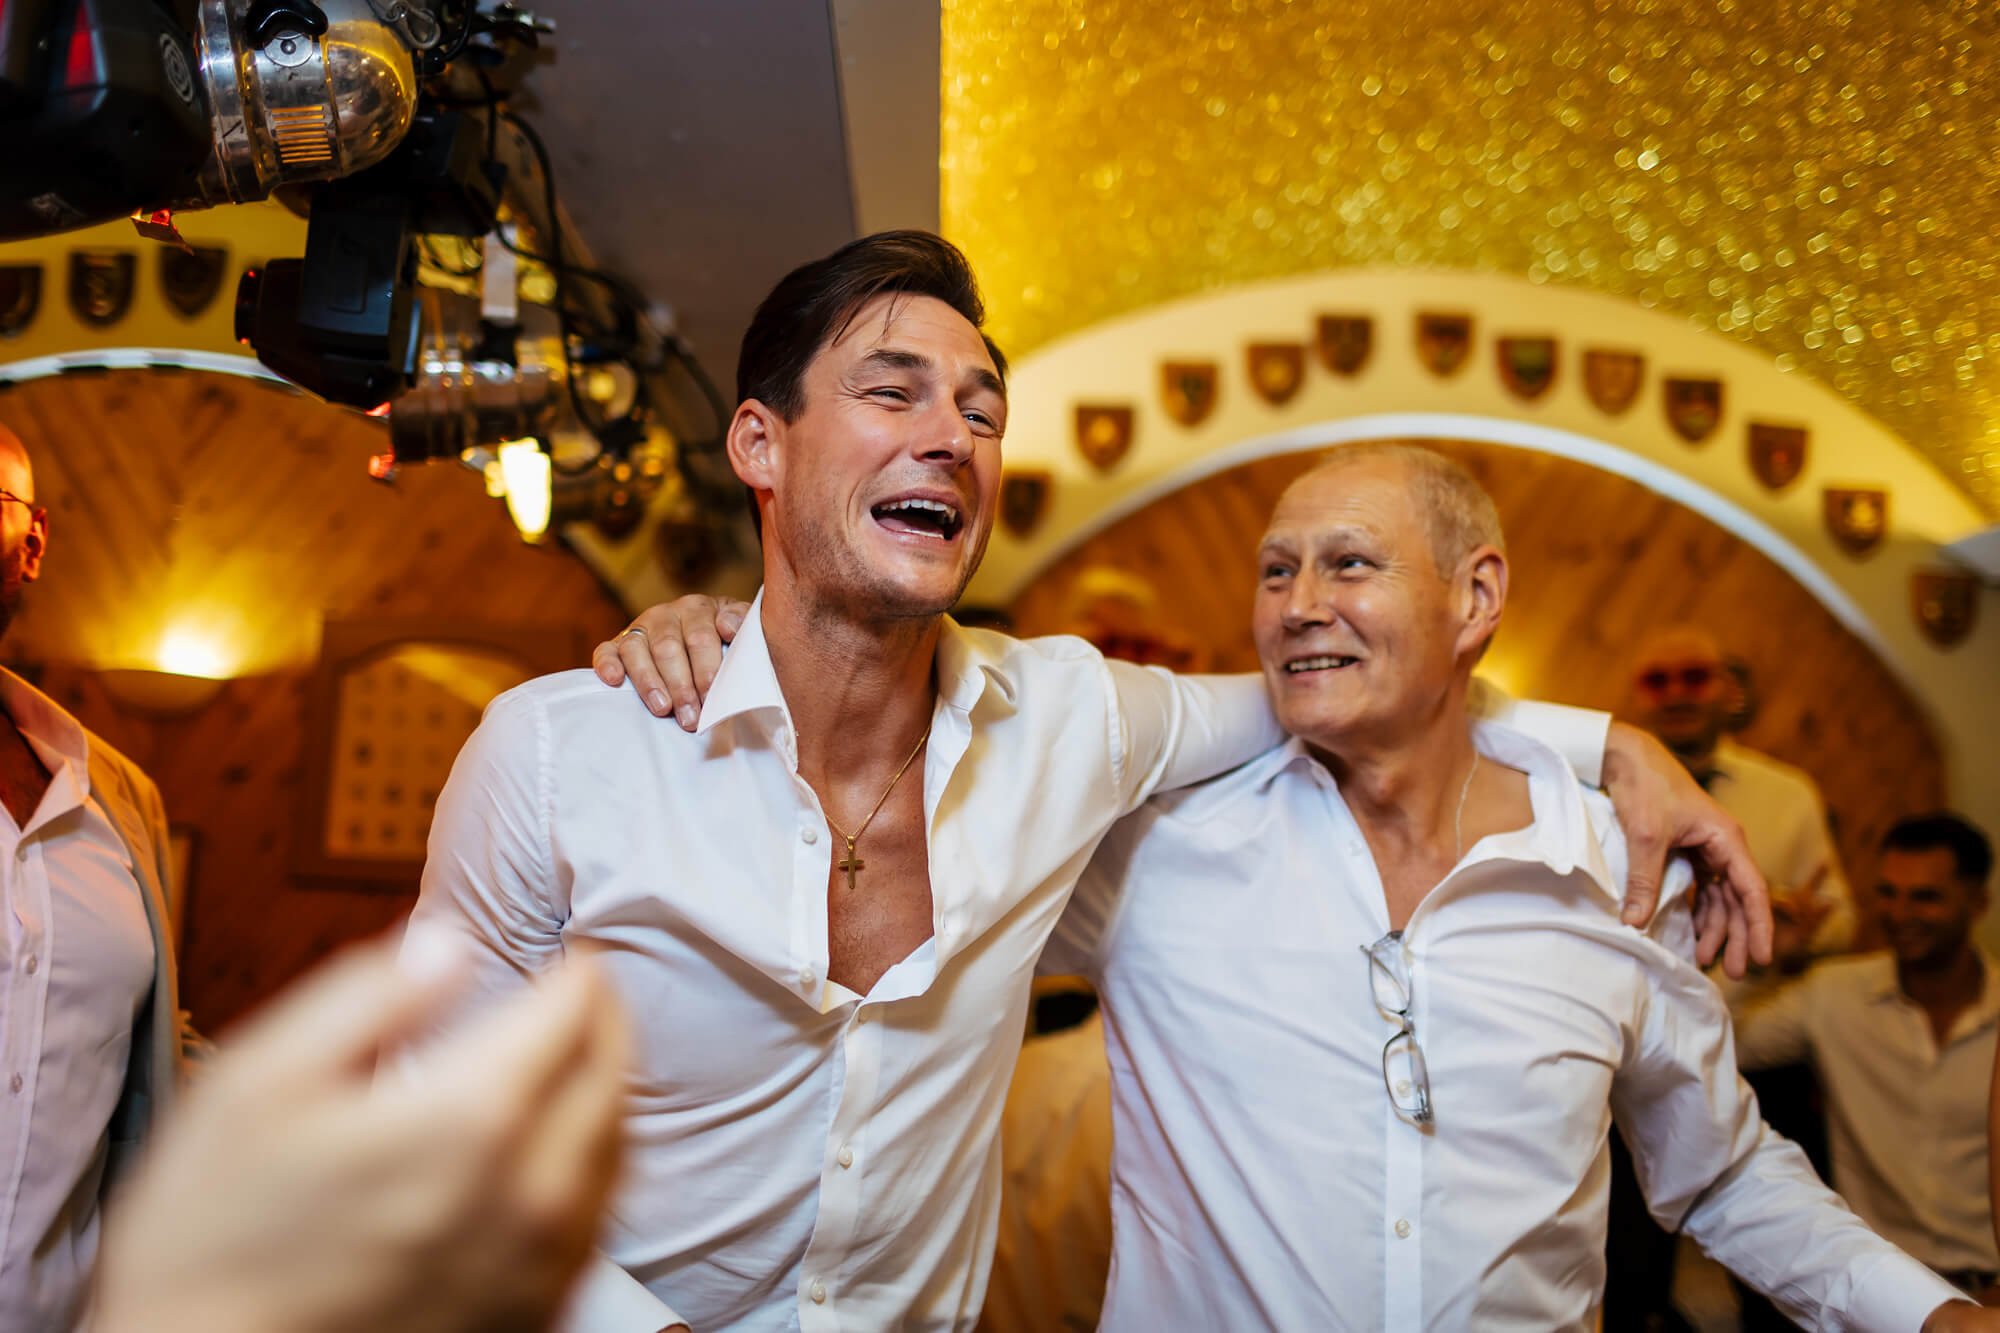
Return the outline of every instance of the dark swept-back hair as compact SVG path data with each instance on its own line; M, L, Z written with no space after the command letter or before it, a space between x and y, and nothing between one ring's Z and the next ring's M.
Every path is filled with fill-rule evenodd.
M876 233L853 241L827 256L794 269L777 284L758 307L743 338L737 368L737 401L759 400L790 422L804 407L802 381L807 368L821 349L839 338L869 301L886 294L932 297L945 303L978 329L1004 385L1007 369L1003 353L983 331L985 309L970 262L956 246L932 233L917 229Z
M1958 878L1977 886L1985 885L1992 869L1993 857L1991 843L1985 834L1962 816L1947 810L1902 818L1889 829L1881 843L1882 850L1921 852L1941 847L1950 851Z

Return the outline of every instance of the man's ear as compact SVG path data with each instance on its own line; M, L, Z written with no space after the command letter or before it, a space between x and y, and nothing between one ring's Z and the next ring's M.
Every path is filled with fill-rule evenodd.
M1461 585L1464 600L1465 620L1458 647L1461 653L1481 649L1497 631L1503 613L1508 589L1509 573L1505 555L1494 546L1480 546L1467 558Z
M731 466L740 480L755 491L770 491L782 466L782 443L786 424L781 416L759 400L746 398L736 409L726 437L726 447Z
M38 578L40 565L46 552L48 531L46 511L37 507L32 513L29 527L22 540L21 550L20 576L23 583L32 582Z

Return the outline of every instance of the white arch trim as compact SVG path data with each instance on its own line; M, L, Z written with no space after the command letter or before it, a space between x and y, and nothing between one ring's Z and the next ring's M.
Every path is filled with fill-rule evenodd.
M1767 523L1715 491L1662 464L1594 438L1531 422L1458 413L1397 412L1323 421L1234 442L1130 489L1089 519L1071 530L1013 590L1015 594L1088 538L1170 494L1206 478L1259 459L1373 440L1430 438L1488 443L1565 457L1633 481L1700 514L1756 548L1780 566L1880 657L1914 690L1915 679L1858 603L1803 551Z
M290 386L288 382L254 358L179 347L119 347L92 349L26 359L0 365L0 386L66 373L100 370L135 369L196 370L224 374Z

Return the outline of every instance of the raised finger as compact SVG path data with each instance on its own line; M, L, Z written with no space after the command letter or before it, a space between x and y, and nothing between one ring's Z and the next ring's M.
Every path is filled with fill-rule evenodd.
M378 941L350 948L291 988L230 1037L216 1066L253 1072L259 1081L275 1088L369 1073L380 1051L436 1018L465 985L468 974L463 953L453 955L448 941L427 939L418 943L419 965L398 966L395 943Z

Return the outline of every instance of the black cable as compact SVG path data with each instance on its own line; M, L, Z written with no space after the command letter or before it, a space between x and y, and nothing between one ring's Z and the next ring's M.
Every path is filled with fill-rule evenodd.
M487 112L486 161L491 164L497 156L497 136L499 121L502 114L500 107L501 95L497 93L489 75L475 63L472 68L483 90Z
M670 335L662 339L663 347L672 358L694 382L706 401L715 419L717 429L715 437L718 441L727 431L732 414L718 387L697 358L678 335Z
M447 65L463 52L473 32L476 18L476 0L461 0L460 7L463 16L456 34L451 44L437 59L440 66ZM443 4L439 5L440 10L447 7Z
M564 272L562 227L550 154L539 133L523 119L511 112L500 109L500 114L529 145L543 179L545 212L549 234L549 243L554 261L551 267L556 282L555 305L565 362L565 381L572 407L579 419L603 447L608 447L602 429L587 412L577 385L572 347L573 327ZM503 244L517 253L525 254L502 235Z

